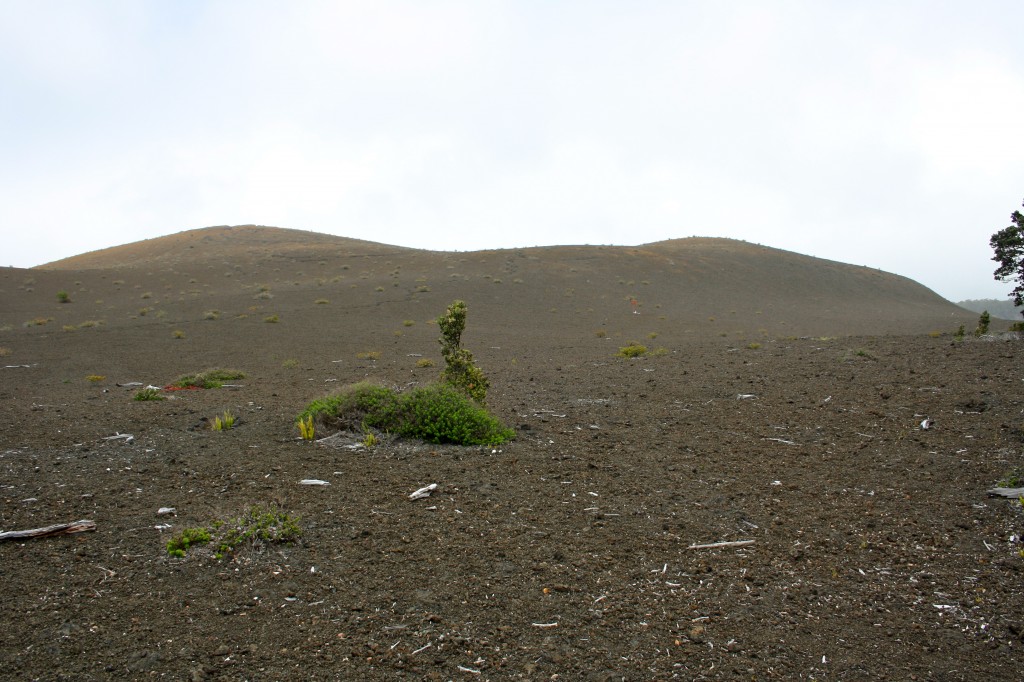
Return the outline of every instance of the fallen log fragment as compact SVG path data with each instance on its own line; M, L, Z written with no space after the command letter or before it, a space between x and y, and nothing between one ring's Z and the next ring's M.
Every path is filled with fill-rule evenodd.
M702 549L728 547L739 547L751 545L755 543L755 540L743 540L739 541L727 541L704 544L695 544L688 546L688 549Z
M81 520L70 523L57 524L40 528L25 530L0 532L0 541L41 537L71 534L95 530L96 526L95 522L91 520Z
M988 496L993 497L1003 497L1012 499L1016 499L1024 495L1024 487L1020 488L1013 488L997 487L987 491Z

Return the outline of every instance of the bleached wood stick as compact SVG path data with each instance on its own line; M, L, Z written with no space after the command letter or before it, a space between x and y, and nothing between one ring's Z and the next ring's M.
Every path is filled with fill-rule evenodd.
M704 544L698 544L690 545L687 549L701 549L727 547L738 547L751 545L755 543L755 540L744 540L740 541L727 541Z
M41 537L66 534L71 534L95 530L96 526L95 522L90 520L80 520L71 523L57 524L40 528L26 530L14 531L0 532L0 541L7 540Z
M415 500L423 498L430 496L433 491L438 487L436 483L434 483L419 489L409 495L409 500Z
M1011 499L1019 498L1019 497L1024 496L1024 488L1012 488L1001 487L988 490L987 493L990 497L1005 497Z

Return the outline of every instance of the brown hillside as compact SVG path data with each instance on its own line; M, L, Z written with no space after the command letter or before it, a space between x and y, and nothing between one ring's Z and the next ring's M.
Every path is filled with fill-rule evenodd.
M203 228L80 255L32 269L34 279L50 282L41 297L49 306L57 289L72 291L75 282L95 282L77 285L84 297L103 301L99 311L89 316L124 318L145 307L160 308L168 319L195 320L211 309L235 315L264 311L301 316L317 309L313 302L327 300L356 316L372 305L374 314L397 321L432 317L456 297L466 300L486 327L496 332L528 320L535 336L571 340L597 333L634 340L656 333L660 342L674 343L702 335L748 342L774 336L949 332L961 324L972 325L975 317L917 283L897 275L732 240L703 238L680 239L637 246L564 246L466 252L433 252L283 228L243 226ZM335 318L314 313L306 323L314 328ZM22 296L25 316L39 304ZM137 297L146 291L155 299L146 306ZM57 305L58 312L83 311Z

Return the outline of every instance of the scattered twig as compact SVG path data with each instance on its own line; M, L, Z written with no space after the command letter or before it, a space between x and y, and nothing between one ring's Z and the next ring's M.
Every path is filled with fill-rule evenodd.
M9 531L0 533L0 541L5 540L9 540L51 536L58 535L71 534L95 530L96 526L95 522L90 520L81 520L70 523L57 524L40 528L16 531Z
M743 540L739 541L727 541L704 544L694 544L689 546L688 549L702 549L728 547L738 547L751 545L755 543L755 540Z
M532 626L539 628L553 628L558 626L559 622L552 622L550 623L531 623Z
M304 479L299 482L300 485L315 486L327 486L331 484L327 481L316 479Z

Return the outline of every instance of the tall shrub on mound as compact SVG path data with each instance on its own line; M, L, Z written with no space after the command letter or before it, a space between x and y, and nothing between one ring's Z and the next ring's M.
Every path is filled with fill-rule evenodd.
M485 409L453 386L441 383L415 389L406 393L397 393L391 389L366 382L361 382L348 387L338 394L314 401L298 417L298 422L310 418L326 426L359 429L371 428L433 443L450 443L460 445L496 445L514 438L514 431L506 427Z
M447 309L444 315L436 319L442 335L439 340L446 365L441 377L443 381L462 391L478 403L484 405L489 383L482 370L473 364L473 356L470 351L461 347L461 336L465 328L467 311L467 306L462 300L456 300Z

